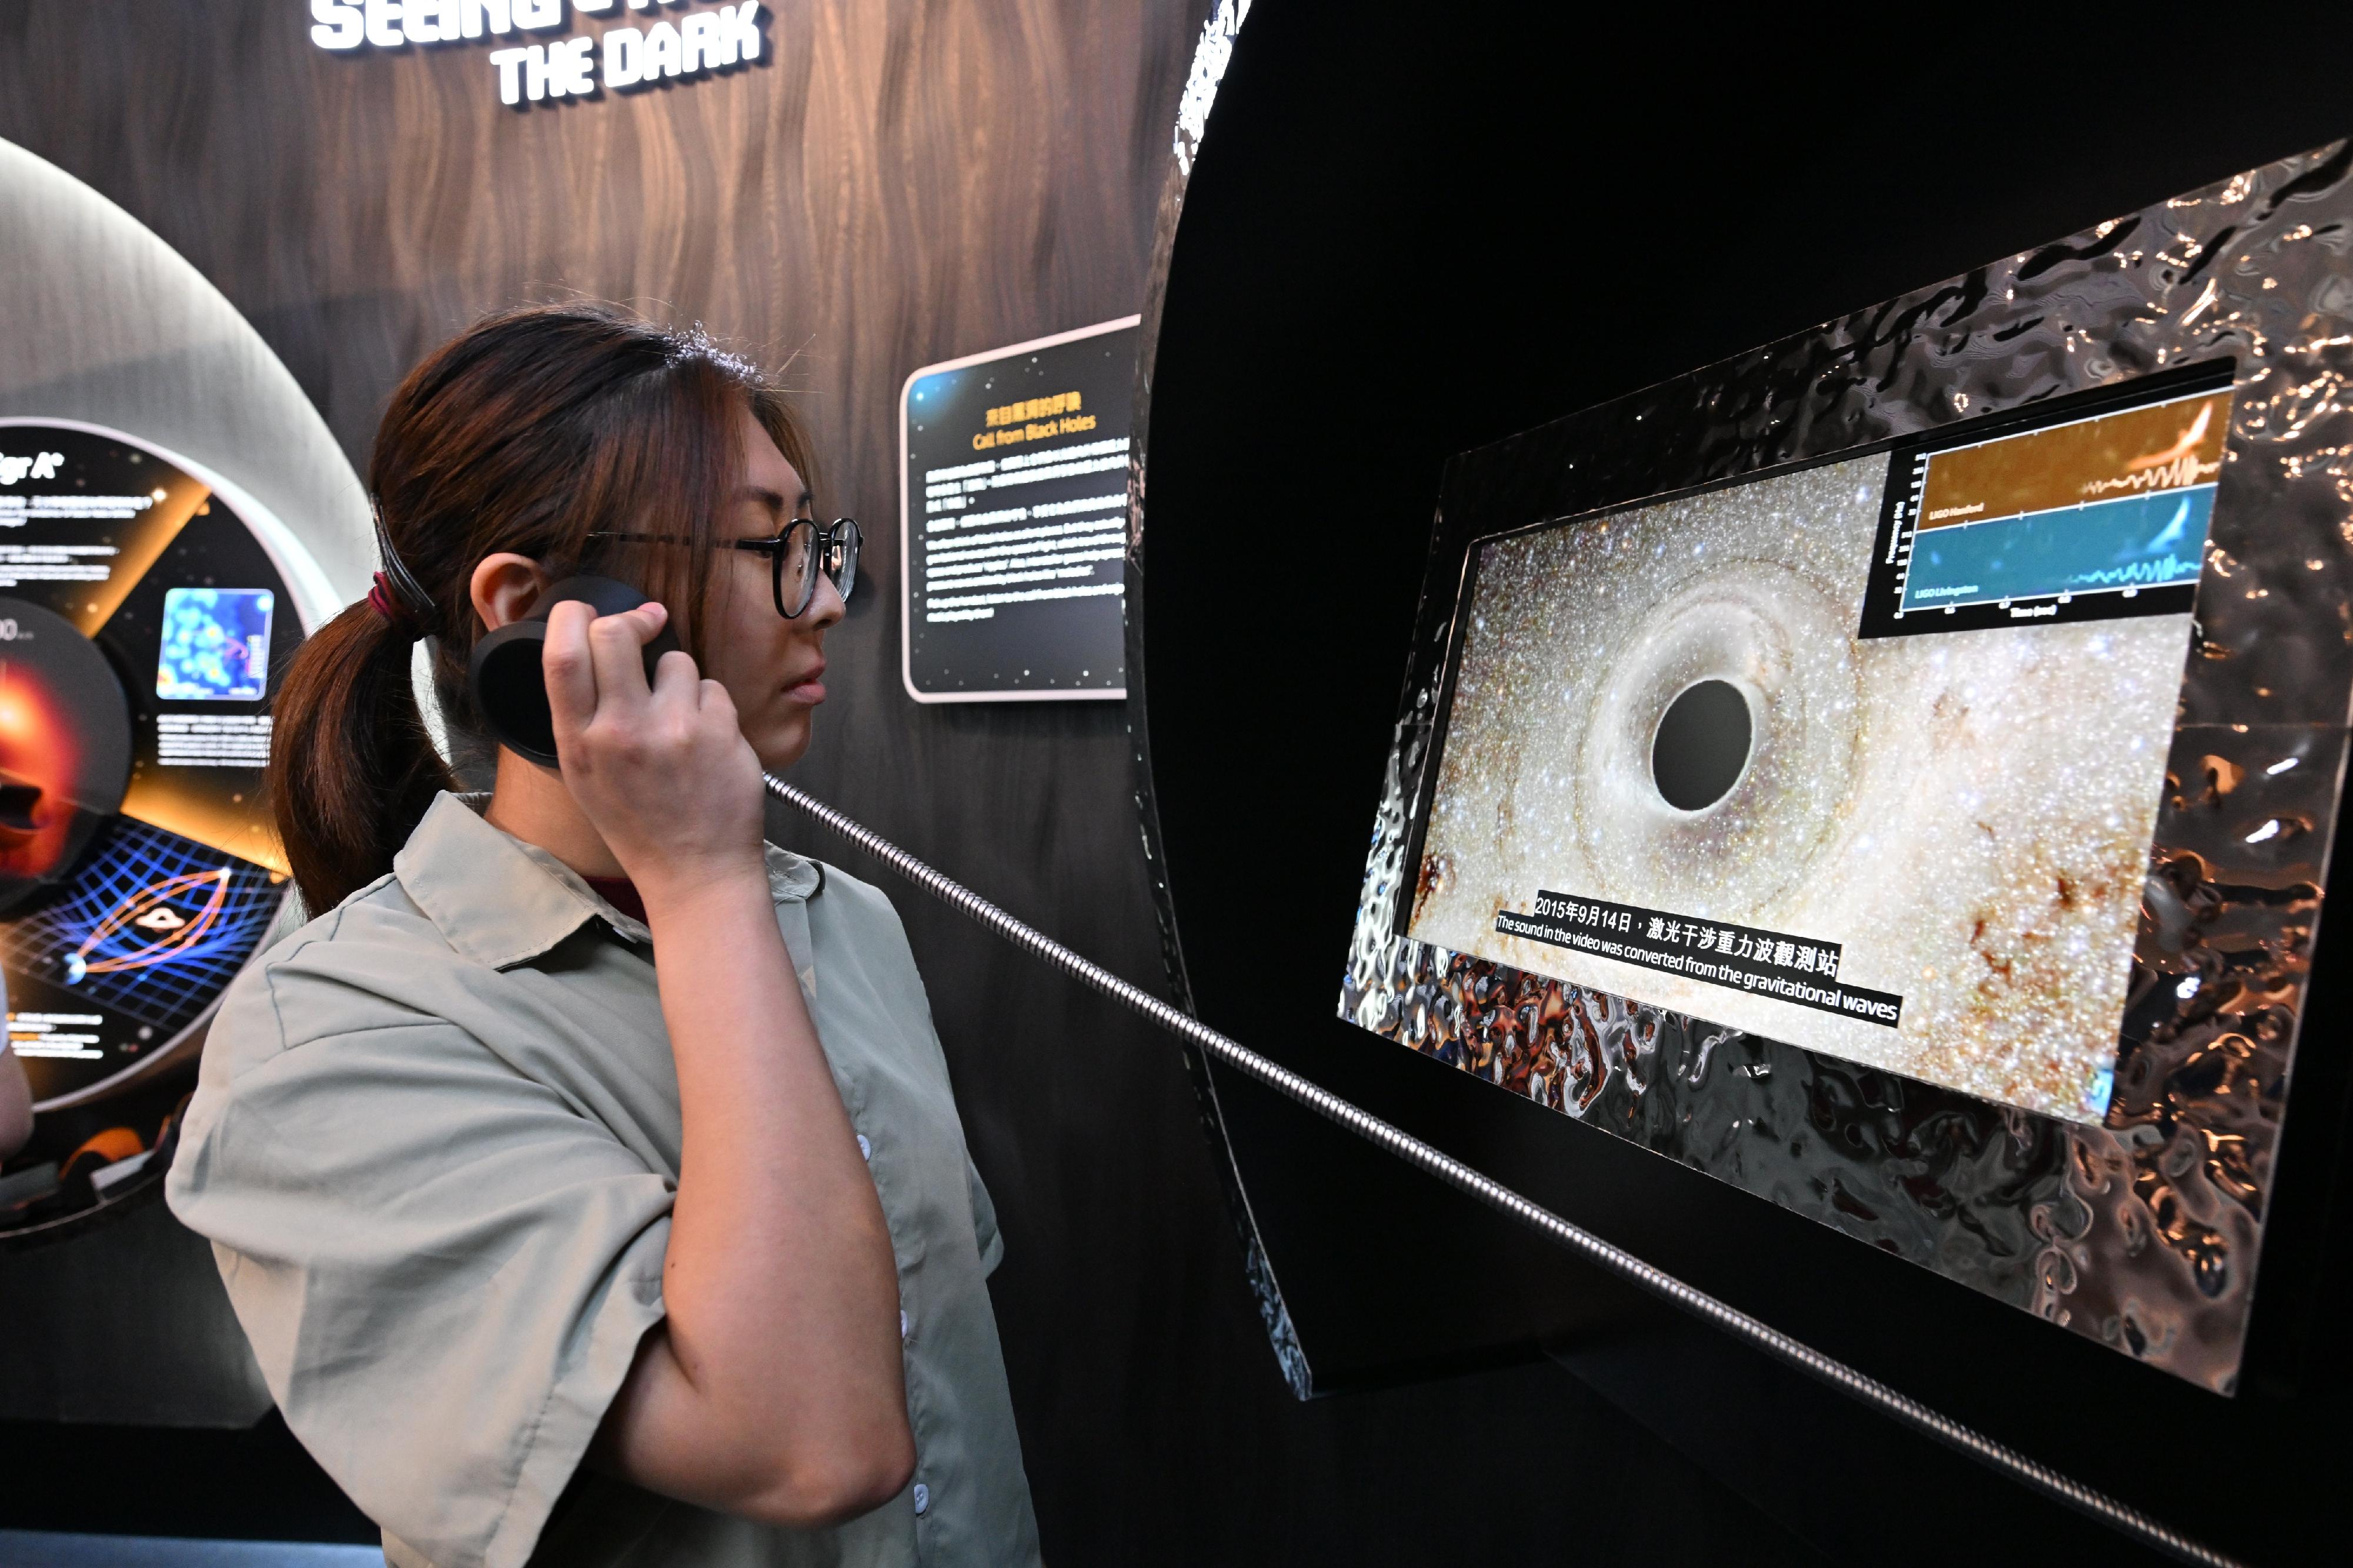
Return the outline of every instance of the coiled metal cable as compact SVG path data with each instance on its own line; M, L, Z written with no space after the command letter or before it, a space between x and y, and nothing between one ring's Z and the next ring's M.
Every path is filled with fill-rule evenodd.
M1204 1052L1624 1279L1837 1390L2036 1490L2184 1562L2217 1568L2243 1568L2239 1561L2188 1537L2147 1514L2030 1458L1662 1270L1313 1082L1244 1047L1037 931L854 820L772 774L764 778L769 792L862 848L913 883L1021 950L1195 1045Z

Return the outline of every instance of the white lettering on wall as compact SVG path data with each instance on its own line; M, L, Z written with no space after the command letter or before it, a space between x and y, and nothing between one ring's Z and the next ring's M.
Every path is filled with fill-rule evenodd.
M585 36L544 46L536 45L494 51L488 58L498 70L501 101L511 105L525 100L535 102L553 98L592 95L596 90L592 55L594 40Z
M460 37L470 39L480 37L487 32L500 37L512 30L513 22L508 0L460 0L457 7L459 13ZM445 40L449 37L446 30L443 35Z
M682 11L681 16L648 17L645 26L617 26L539 43L518 42L488 52L501 101L510 106L597 95L601 89L622 90L733 68L763 57L762 0L732 0L705 10L685 10L695 0L625 0L628 12ZM404 49L561 30L568 25L565 0L311 0L311 40L326 50ZM569 14L619 21L622 0L570 0Z
M744 0L681 17L675 26L668 20L655 21L649 28L616 27L604 34L604 86L620 89L735 65L759 58L762 51L759 0Z
M62 453L42 452L28 456L15 456L0 454L0 486L13 486L27 477L36 479L51 479L58 476L58 468L64 460Z
M311 14L314 19L310 34L313 43L322 48L335 50L353 48L364 40L364 26L360 6L353 4L341 4L334 0L311 0Z

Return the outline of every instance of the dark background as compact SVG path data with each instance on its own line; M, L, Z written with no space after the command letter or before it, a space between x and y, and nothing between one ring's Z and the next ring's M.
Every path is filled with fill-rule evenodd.
M2352 131L2353 101L2278 13L2240 39L2242 71L2179 52L2218 33L2077 26L1993 37L1952 16L1936 32L1743 31L1688 16L1546 26L1476 5L1434 16L1266 4L1246 27L1176 235L1151 388L1139 664L1168 889L1192 994L1206 1020L1714 1293L2191 1532L2263 1562L2310 1558L2334 1526L2323 1451L2296 1440L2342 1409L2348 1367L2326 1326L2348 1259L2319 1246L2342 1172L2317 1131L2343 1118L2344 1005L2322 980L2306 1026L2243 1394L2228 1402L1362 1033L1333 1016L1437 500L1537 492L1567 453L1530 437L1516 480L1451 456ZM2031 1559L2136 1560L2132 1548L1660 1310L1616 1301L1577 1265L1225 1074L1218 1087L1253 1217L1318 1389L1503 1356L1533 1339L1830 1556L1962 1562L2009 1542ZM2263 1500L2214 1482L2210 1464L2263 1479ZM2314 973L2332 974L2348 933L2331 921Z
M1954 18L1934 37L1702 31L1694 16L1533 19L1525 7L1257 3L1207 141L1171 266L1153 424L1150 722L1189 966L1211 1019L1377 1103L1430 1106L1465 1152L1545 1117L1330 1019L1432 507L1447 455L2337 132L2346 102L2330 51L2276 18L2258 46L2113 17L2069 33L2033 17L1996 37ZM503 110L480 48L326 56L291 1L22 0L0 12L0 132L118 201L206 272L280 353L359 465L385 395L409 362L484 309L580 292L701 319L791 368L828 459L819 505L875 521L896 516L896 390L915 366L1127 313L1142 306L1176 101L1205 7L1196 0L796 0L772 6L768 58L751 70L613 100ZM1009 1250L993 1287L1047 1551L1055 1562L1793 1561L2130 1558L2121 1543L1597 1282L1288 1107L1224 1086L1272 1258L1335 1397L1296 1404L1276 1374L1178 1056L1161 1037L887 883L909 924ZM895 529L874 529L860 603L831 641L840 681L798 782L1113 969L1149 983L1160 963L1118 704L917 708L899 691ZM272 1421L249 1433L0 1427L0 1526L365 1537ZM1788 1303L1879 1281L1861 1247L1835 1279L1787 1271L1736 1194L1640 1155L1590 1200L1684 1238ZM2199 1432L2120 1437L2157 1472L2198 1464ZM1569 1323L1559 1361L1531 1360L1531 1339ZM869 875L850 851L793 837Z
M787 370L825 454L819 505L876 523L897 516L896 394L917 366L1134 312L1141 304L1177 99L1207 6L1195 0L778 0L763 64L730 75L600 101L502 109L482 45L336 57L313 47L298 0L21 0L0 8L0 133L95 186L188 258L258 327L360 466L390 388L412 361L484 310L580 293L703 321ZM1344 1401L1294 1402L1266 1345L1179 1058L1165 1037L997 947L943 909L884 880L906 918L955 1071L971 1146L997 1199L1009 1253L992 1284L1046 1550L1058 1563L1549 1558L1572 1529L1590 1550L1690 1560L1737 1543L1749 1561L1808 1561L1788 1537L1565 1373L1545 1365ZM1150 984L1160 972L1119 703L917 707L900 690L896 529L871 527L859 604L828 641L838 679L800 784L1120 971ZM0 1424L0 1527L369 1539L370 1531L271 1419L243 1433ZM0 1331L44 1336L76 1376L106 1375L104 1333L63 1312ZM881 880L849 851L778 823L797 843ZM126 1266L112 1289L147 1288Z

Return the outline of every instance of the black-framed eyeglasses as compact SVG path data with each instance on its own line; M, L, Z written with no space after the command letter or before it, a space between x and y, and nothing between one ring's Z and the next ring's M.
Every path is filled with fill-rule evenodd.
M786 524L777 535L768 538L726 542L730 548L765 554L770 558L773 594L777 613L786 619L797 618L812 602L820 573L833 583L839 595L846 604L854 588L861 531L855 519L840 518L823 525L810 519L797 519ZM633 542L691 543L685 535L616 531L589 534L592 539Z

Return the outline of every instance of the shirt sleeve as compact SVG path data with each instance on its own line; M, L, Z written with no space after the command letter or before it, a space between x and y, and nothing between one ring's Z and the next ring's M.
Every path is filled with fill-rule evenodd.
M855 910L852 940L863 957L884 965L878 989L893 999L900 1026L919 1041L937 1073L946 1119L961 1136L945 1055L928 1001L928 992L896 908L878 888L834 869L827 874L822 886L838 890L828 895ZM1002 1261L1005 1248L992 1199L967 1150L963 1157L970 1211L983 1279L993 1274Z
M965 1160L966 1177L983 1279L992 1275L1002 1261L1005 1250L992 1200L976 1166L967 1153Z
M238 1318L290 1427L338 1484L383 1528L438 1568L509 1568L524 1563L627 1374L644 1333L662 1318L660 1282L672 1185L553 1089L520 1073L461 1028L294 964L273 963L243 977L216 1021L204 1070L166 1189L174 1213L210 1240ZM289 1043L280 1019L305 1019L309 1037Z

